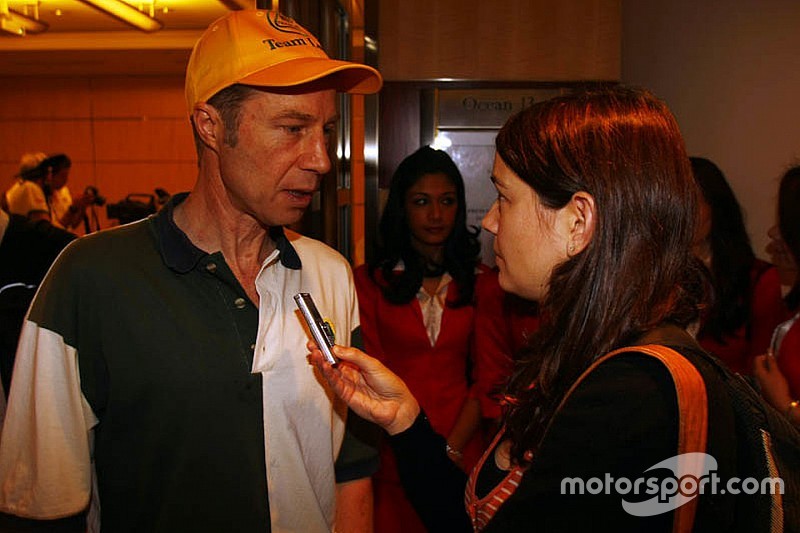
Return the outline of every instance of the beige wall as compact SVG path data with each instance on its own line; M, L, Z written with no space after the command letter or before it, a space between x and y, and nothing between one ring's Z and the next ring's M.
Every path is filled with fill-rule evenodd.
M623 5L622 78L624 82L648 87L666 101L675 114L684 134L690 155L704 156L716 162L726 175L746 213L748 227L756 254L765 258L766 232L773 222L778 179L787 165L800 162L800 37L800 3L796 0L748 0L697 2L693 0L628 0Z
M191 188L196 174L195 156L190 127L184 113L183 76L154 76L150 77L132 77L0 78L0 177L0 189L5 190L12 182L21 154L28 151L61 152L68 154L74 160L69 185L73 195L82 192L87 185L93 185L111 202L119 201L131 193L153 193L154 188L161 187L172 193Z
M449 79L466 80L532 81L617 80L620 74L620 0L505 0L494 2L475 0L380 0L379 5L379 67L386 79L392 81Z

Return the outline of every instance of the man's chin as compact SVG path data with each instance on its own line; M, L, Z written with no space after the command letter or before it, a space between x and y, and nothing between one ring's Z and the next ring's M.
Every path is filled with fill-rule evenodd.
M288 210L280 216L270 216L262 219L262 225L266 227L287 227L291 229L296 229L300 224L307 209L302 208Z

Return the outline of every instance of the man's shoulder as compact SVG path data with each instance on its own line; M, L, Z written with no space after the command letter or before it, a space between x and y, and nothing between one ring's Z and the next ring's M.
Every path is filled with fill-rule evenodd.
M64 250L63 257L59 262L86 266L95 265L99 266L112 262L117 265L133 262L142 257L149 244L153 242L148 222L145 220L101 231L76 239Z
M287 229L285 232L285 236L297 253L300 258L304 268L322 263L327 267L331 266L340 265L350 268L349 262L341 253L321 241L308 237Z

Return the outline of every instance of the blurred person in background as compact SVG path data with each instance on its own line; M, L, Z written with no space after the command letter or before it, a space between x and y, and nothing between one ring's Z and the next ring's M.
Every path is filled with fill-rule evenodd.
M777 409L787 415L794 424L800 425L800 359L800 295L800 278L797 273L800 259L800 165L789 169L783 176L780 184L777 210L778 224L769 231L770 240L767 250L781 274L781 279L785 288L785 301L793 316L775 329L769 350L754 361L754 373L766 400Z
M7 192L5 198L8 212L24 216L34 221L47 219L53 226L73 231L83 222L86 214L86 208L97 201L97 197L91 188L74 200L67 185L71 168L71 159L65 154L48 155L38 152L23 155L17 180Z
M709 270L713 292L710 305L702 312L698 340L703 347L721 359L734 371L744 375L751 375L753 358L767 350L774 328L786 318L787 312L781 297L778 269L755 257L745 226L741 207L721 170L711 160L692 156L691 161L693 173L702 193L699 209L699 221L694 249L696 254Z
M49 189L48 201L53 225L72 231L76 230L81 223L85 221L87 208L95 203L98 199L94 188L88 187L84 193L74 199L67 185L72 165L71 159L65 154L61 153L48 156L42 163L47 170Z
M434 427L447 438L447 451L452 461L468 471L478 459L483 448L480 426L481 417L479 400L476 395L474 336L477 286L490 270L479 262L480 244L477 237L478 230L467 226L464 180L457 166L446 152L425 146L406 157L393 174L387 199L379 224L379 241L374 260L354 271L365 348L405 380L426 410ZM403 473L398 471L390 446L385 441L381 447L381 467L374 477L375 507L375 530L384 533L426 531L405 495L400 482Z
M48 156L42 152L31 152L22 155L20 162L19 170L15 176L15 181L3 196L3 209L9 213L19 215L34 220L50 219L50 211L47 199L46 184L48 176L46 170L41 164Z
M7 394L10 389L15 352L24 317L39 285L53 262L62 249L76 236L53 226L46 220L32 221L20 215L15 214L9 215L0 209L0 373L4 392Z

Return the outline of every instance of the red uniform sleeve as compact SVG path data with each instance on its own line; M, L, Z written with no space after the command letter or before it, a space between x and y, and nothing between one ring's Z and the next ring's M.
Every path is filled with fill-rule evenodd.
M376 321L377 304L383 296L379 286L369 277L368 265L362 265L354 270L354 279L359 305L360 323L361 331L365 352L378 359L384 360L384 354Z
M791 397L795 399L800 398L800 318L794 322L794 324L786 334L780 346L777 359L779 368L787 379L789 385Z
M774 329L781 323L790 318L789 312L781 296L780 281L776 267L770 267L756 280L753 290L751 305L751 322L749 359L745 364L745 368L752 369L752 358L767 352Z
M501 414L499 399L496 392L505 382L513 369L513 346L511 329L504 304L505 294L499 285L497 272L493 270L479 275L476 281L475 293L476 301L475 312L473 354L475 365L474 377L475 383L475 391L480 403L483 418L498 419Z

